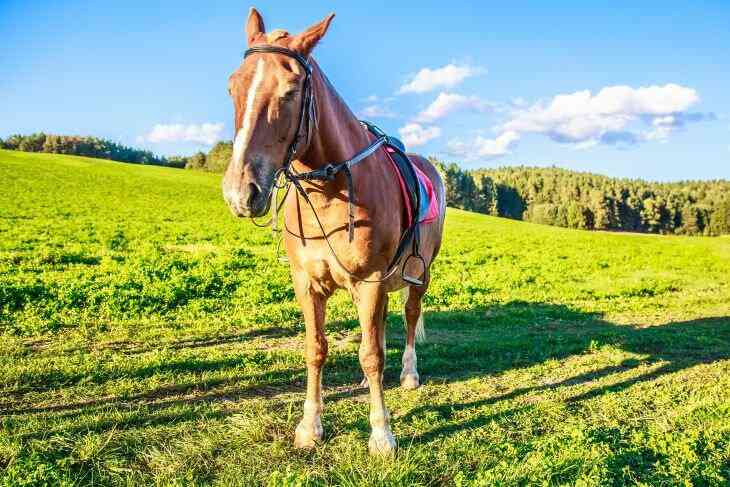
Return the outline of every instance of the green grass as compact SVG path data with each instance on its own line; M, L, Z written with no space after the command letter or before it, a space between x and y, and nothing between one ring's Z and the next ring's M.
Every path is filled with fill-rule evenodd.
M302 348L303 327L285 264L279 264L269 231L231 217L221 198L218 176L154 167L144 167L73 157L0 151L0 485L237 485L376 484L429 485L729 485L730 474L730 238L694 238L582 232L517 222L449 209L444 243L426 302L427 342L418 348L420 373L425 384L414 392L397 387L403 337L399 297L391 300L385 392L400 450L392 461L368 457L367 393L356 386L361 377L357 355L355 311L344 292L330 300L327 327L331 351L325 371L324 443L311 452L292 448L293 431L301 413L305 375Z

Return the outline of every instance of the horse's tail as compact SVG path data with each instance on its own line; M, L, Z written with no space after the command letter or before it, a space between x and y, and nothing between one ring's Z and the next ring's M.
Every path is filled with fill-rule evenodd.
M423 315L423 311L421 308L418 318L416 326L415 335L417 342L421 343L426 341L425 325ZM409 297L410 287L406 286L400 290L403 303L403 318L404 326L407 332L407 326L408 326L405 309L406 304Z

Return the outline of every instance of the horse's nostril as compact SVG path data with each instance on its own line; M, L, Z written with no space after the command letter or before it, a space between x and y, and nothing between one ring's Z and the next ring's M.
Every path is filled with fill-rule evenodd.
M249 192L248 203L249 207L251 207L255 201L260 192L259 188L254 184L253 183L249 183Z

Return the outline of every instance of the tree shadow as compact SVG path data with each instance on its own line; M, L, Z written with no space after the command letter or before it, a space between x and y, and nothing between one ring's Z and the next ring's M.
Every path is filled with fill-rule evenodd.
M211 372L238 367L243 364L244 358L239 356L218 360L212 360L196 357L185 357L173 359L161 364L140 367L131 371L126 369L98 370L91 375L83 371L49 370L35 372L32 376L26 377L21 388L6 393L10 396L22 396L31 392L37 393L75 385L80 383L98 385L109 381L128 378L143 379L161 373L192 372ZM91 348L101 351L111 351L128 356L163 350L190 350L236 343L243 343L252 339L275 339L296 336L299 332L296 328L272 327L251 329L237 334L220 335L210 338L169 341L152 345L129 341L121 341L105 343ZM61 353L69 353L89 350L85 348L67 348ZM32 347L48 346L45 342L41 344L30 343Z
M127 341L107 342L95 348L99 350L111 350L122 353L129 354L139 354L161 349L161 348L174 350L187 349L204 348L236 343L240 343L253 338L271 339L278 338L291 337L296 335L300 332L294 328L288 328L277 326L262 328L257 328L234 334L218 335L208 338L202 338L184 339L167 342L153 346L143 343Z
M408 421L428 413L437 415L447 421L461 411L480 408L541 391L591 383L641 367L654 367L649 371L607 385L597 386L566 399L567 404L575 404L605 394L619 392L640 383L649 381L699 365L730 359L730 317L704 318L653 326L622 325L603 320L599 314L580 312L565 306L545 303L513 302L495 307L456 312L440 312L427 314L427 327L433 339L429 344L419 347L419 368L422 378L434 382L451 383L477 377L495 376L513 369L526 368L551 360L564 360L604 346L612 346L627 352L645 356L640 359L628 359L618 364L570 377L559 382L519 388L492 396L462 403L423 404L400 416L399 421ZM523 408L491 415L479 415L461 423L448 423L411 438L414 443L429 442L436 438L485 426L498 417L505 417Z
M517 413L528 405L489 415L478 415L460 423L448 420L461 411L474 409L550 389L587 384L646 365L661 364L649 372L607 385L594 387L567 400L572 403L623 390L636 384L698 365L730 358L730 317L707 318L647 327L611 323L595 313L585 313L563 305L517 301L488 307L426 313L428 341L418 346L419 371L424 382L449 384L477 377L496 376L514 369L526 368L551 360L564 360L608 345L643 356L567 378L559 382L528 386L462 403L422 404L397 417L397 421L407 422L427 414L437 414L445 423L412 438L413 443L421 443L488 425L491 421ZM147 378L157 374L195 373L195 377L184 382L161 385L152 391L42 406L18 406L0 411L0 415L50 414L59 419L98 415L111 410L138 410L138 414L116 420L95 418L92 425L84 424L80 431L144 427L166 421L186 421L205 416L223 417L229 413L218 404L253 398L273 399L283 394L304 392L305 367L292 367L253 374L246 374L240 357L212 359L187 357L131 370L120 370L110 374L88 377L80 373L62 377L47 373L27 384L33 392L51 390L85 382L96 384L107 380ZM358 388L361 375L357 351L346 351L330 355L324 373L325 401L346 400L368 391ZM272 327L202 340L182 340L164 345L179 350L192 349L241 341L252 337L270 339L297 335L296 329ZM403 340L402 320L391 312L388 325L386 387L398 387ZM355 319L334 322L335 332L348 332L358 327ZM367 420L354 419L350 427L367 430ZM136 352L141 349L127 343L120 350ZM223 372L226 378L210 378L208 372Z

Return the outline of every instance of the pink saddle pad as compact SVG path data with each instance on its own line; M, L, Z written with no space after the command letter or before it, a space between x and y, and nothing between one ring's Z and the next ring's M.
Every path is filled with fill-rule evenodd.
M438 211L439 206L432 182L428 177L417 165L412 163L415 173L422 188L421 195L426 195L428 200L428 205L421 204L421 211L419 211L419 223L431 223L439 216ZM395 150L386 147L386 152L394 170L398 178L401 191L406 206L407 214L409 219L408 224L410 226L412 222L412 214L413 214L406 184L398 169L396 164L391 155Z

